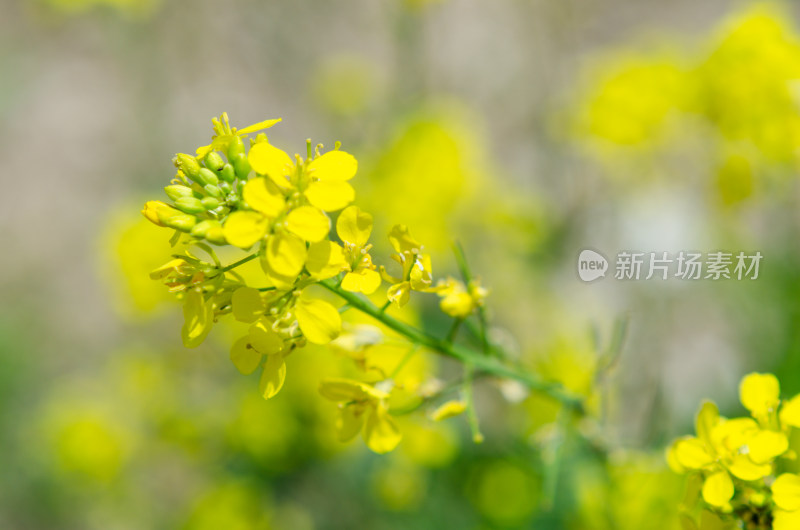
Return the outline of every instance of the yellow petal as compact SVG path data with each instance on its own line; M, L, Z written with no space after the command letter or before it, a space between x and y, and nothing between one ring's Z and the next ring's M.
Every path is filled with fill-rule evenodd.
M729 420L724 419L720 419L715 427L712 428L711 433L712 446L719 452L737 452L750 441L749 440L759 432L759 428L757 422L751 418L743 417Z
M696 417L695 426L697 437L708 445L712 445L711 436L712 429L718 424L720 418L718 408L713 402L705 401L698 412Z
M272 329L272 324L267 318L263 317L249 327L248 336L250 344L259 352L266 355L273 355L278 353L284 348L284 342L282 337Z
M734 494L734 485L728 473L724 471L719 471L706 478L702 490L702 495L705 501L713 506L720 507L726 506L732 498Z
M246 183L243 190L243 198L251 208L258 211L268 217L273 218L277 217L283 210L285 206L285 200L282 194L274 183L262 177L258 177L251 180Z
M252 169L257 173L263 175L267 175L277 184L282 187L286 187L289 185L288 178L293 170L294 166L294 162L288 154L280 149L273 146L267 142L260 142L252 146L248 154L248 161Z
M279 274L271 268L265 254L260 257L260 264L262 269L269 284L280 290L290 290L297 279L297 275L288 276Z
M365 423L363 436L366 443L369 448L376 453L383 454L390 452L399 444L402 436L396 424L389 414L385 407L379 405L371 408Z
M411 285L408 281L391 286L387 292L387 298L398 306L401 307L408 303L410 296Z
M714 458L708 451L705 444L700 440L696 438L687 438L678 441L675 446L676 456L679 463L686 468L691 469L699 469L713 462Z
M365 410L364 406L356 404L351 404L340 409L339 415L336 422L336 426L339 442L346 442L354 438L360 431L364 423L364 414Z
M205 302L203 295L198 289L191 289L186 294L184 299L183 308L184 323L181 335L185 347L192 348L199 346L205 339L209 332L213 324L213 310L210 302Z
M727 465L727 469L735 476L740 479L747 481L752 481L760 479L772 473L772 466L765 464L755 464L746 454L741 454L733 457L731 461Z
M421 244L410 235L407 226L403 225L395 225L391 230L389 236L390 243L397 253L401 253L406 252L417 253L421 251Z
M309 202L313 205L325 211L332 212L344 208L355 199L355 191L349 183L342 181L316 181L310 183L304 193Z
M451 400L438 407L431 415L431 419L434 421L440 421L462 414L466 409L466 405L463 401L455 400Z
M773 511L773 515L772 530L797 530L800 526L800 510L792 511L787 511L779 508L774 510Z
M291 234L279 233L271 237L268 242L266 249L265 258L269 265L270 269L279 275L289 277L296 277L302 270L306 259L307 253L305 242L297 236Z
M328 152L316 158L309 164L308 169L312 177L321 180L326 180L345 181L354 177L357 171L358 164L356 159L350 154L339 150Z
M784 473L775 480L771 487L773 499L777 506L785 510L794 511L800 509L800 475L792 473Z
M269 399L276 395L281 389L284 383L286 376L286 365L282 355L272 355L267 357L260 380L259 385L260 391L264 399Z
M373 225L373 217L368 213L364 212L356 206L350 206L340 213L336 226L337 232L341 240L360 248L367 244L370 236Z
M779 384L777 378L771 374L751 373L744 377L740 384L740 399L743 405L755 416L765 416L771 410L777 407L779 400Z
M346 291L355 292L360 292L366 294L371 294L377 290L381 283L381 276L377 271L366 269L360 269L356 271L347 273L343 279L341 287Z
M749 453L748 454L752 461L757 464L763 464L768 463L784 453L788 450L788 438L781 432L762 430L751 439L748 442Z
M159 280L165 278L171 274L180 272L182 268L189 264L183 259L173 259L150 273L149 278L155 280Z
M281 118L265 120L236 131L236 135L242 135L247 134L269 128L282 121Z
M440 309L447 315L457 318L464 318L470 315L475 307L471 296L465 292L453 293L443 298L440 303Z
M677 444L680 440L676 440L665 450L665 458L667 462L670 469L676 473L682 474L686 472L687 470L679 461L677 457L677 452L676 448Z
M321 300L314 299L310 300L302 300L297 303L296 310L296 314L299 326L304 335L309 342L322 345L326 344L337 337L341 330L341 317L337 309L333 305Z
M320 382L319 391L322 396L330 400L337 402L360 402L367 401L371 399L380 399L387 396L384 394L375 395L376 390L370 385L354 380L338 378L328 378Z
M263 355L250 346L248 337L243 337L235 342L230 352L230 359L236 367L239 372L245 375L253 373L259 365Z
M240 248L247 249L257 242L265 235L268 225L267 218L260 213L248 211L238 211L231 214L227 219L223 228L223 233L225 238L230 244Z
M779 416L782 424L800 428L800 395L797 395L782 405Z
M323 280L335 276L347 268L347 265L343 250L337 243L327 240L313 243L309 246L305 265L312 278L319 280Z
M257 320L265 312L265 305L258 290L250 287L242 287L233 292L231 299L232 312L235 319L241 322L251 323Z
M287 226L288 230L306 241L311 243L320 241L326 238L330 230L330 220L324 212L317 208L312 206L302 206L291 211L287 217Z

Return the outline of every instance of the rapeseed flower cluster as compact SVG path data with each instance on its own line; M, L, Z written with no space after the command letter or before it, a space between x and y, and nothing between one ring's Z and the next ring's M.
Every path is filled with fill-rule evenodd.
M742 379L739 390L741 403L749 412L751 416L731 419L720 416L717 406L711 402L704 402L696 416L696 436L687 436L674 441L667 451L667 460L673 471L691 474L690 488L682 521L685 529L726 528L740 522L744 528L771 528L787 530L800 527L800 475L787 471L798 455L790 446L790 437L794 429L800 427L800 394L788 400L781 400L779 382L773 374L750 373ZM698 504L701 508L698 524L693 516Z
M462 282L453 278L434 283L430 256L404 225L393 226L388 239L396 253L390 257L399 264L397 276L374 264L370 253L373 217L353 204L356 192L349 182L357 173L358 163L354 156L338 148L323 153L323 146L307 143L305 156L291 155L270 143L264 131L281 120L266 120L240 130L231 127L226 113L213 121L215 135L210 144L197 149L194 155L180 153L175 156L176 177L164 189L169 201L148 201L141 213L155 225L175 230L172 242L184 249L150 274L182 300L184 321L182 336L185 347L193 348L203 343L216 321L226 315L249 326L246 334L233 343L229 359L243 375L260 370L260 392L266 400L280 392L287 375L287 357L307 344L328 345L342 332L342 313L348 306L336 307L313 286L322 286L356 306L370 303L361 297L375 293L387 281L386 304L376 315L380 318L391 303L400 308L408 303L413 291L439 294L443 313L462 320L477 312L488 292L473 277ZM391 377L371 383L354 380L322 381L320 394L340 405L339 433L343 441L361 432L367 445L378 454L393 450L401 436L387 406L394 382ZM226 245L249 252L236 263L223 266L213 247ZM257 285L247 282L235 268L257 259L264 277ZM440 420L464 410L451 407L447 414L435 414ZM418 332L405 332L411 343L421 340ZM212 260L199 257L205 252Z

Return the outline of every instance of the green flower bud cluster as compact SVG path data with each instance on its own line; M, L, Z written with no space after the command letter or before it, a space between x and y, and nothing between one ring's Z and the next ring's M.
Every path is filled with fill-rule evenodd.
M214 139L225 138L219 147L224 151L224 155L210 146L198 150L198 157L179 152L172 161L178 170L174 179L164 190L171 204L160 201L148 201L143 210L143 214L154 223L186 233L199 240L204 240L217 245L227 244L221 225L227 215L238 208L242 202L241 190L251 171L242 137L237 134L230 134L230 128L226 129L227 123L221 123L215 129L218 134ZM202 151L208 151L200 157Z

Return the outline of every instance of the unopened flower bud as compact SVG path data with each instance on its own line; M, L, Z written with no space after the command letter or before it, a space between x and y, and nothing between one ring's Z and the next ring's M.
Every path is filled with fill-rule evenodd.
M205 238L207 234L212 228L217 227L221 227L221 222L214 220L205 220L196 224L191 230L190 235L194 237L201 238Z
M209 221L216 224L212 225L208 230L205 235L206 240L214 244L219 245L223 245L227 244L227 240L225 238L222 225L217 221Z
M215 198L221 198L223 195L222 191L217 185L209 184L203 188L208 195Z
M226 182L232 182L236 177L235 169L232 164L226 163L218 173L220 179Z
M221 156L215 151L211 151L206 154L204 161L207 168L213 171L217 172L221 170L225 164L225 163Z
M165 220L172 216L181 214L182 213L161 201L148 201L144 206L142 213L148 220L159 226L166 226Z
M248 161L246 156L243 154L239 154L231 159L237 177L242 180L246 180L251 170L251 167Z
M220 206L220 202L216 198L212 197L207 197L203 199L202 198L201 202L203 206L206 210L214 210Z
M244 156L245 150L245 146L240 136L235 136L229 143L227 153L229 161L240 155Z
M222 181L218 183L218 188L226 195L230 193L231 193L232 189L231 185L228 182Z
M215 185L219 182L216 173L206 168L201 168L195 180L201 185L204 186L211 184Z
M193 196L193 191L189 187L177 184L169 185L164 188L164 190L169 198L174 201L182 197L188 197Z
M175 201L175 207L185 213L192 214L202 213L206 211L206 209L203 204L202 201L194 197L181 197Z
M177 230L185 232L189 232L197 222L197 220L195 216L187 214L178 214L164 220L164 225Z
M178 153L173 160L173 163L187 176L192 180L196 180L201 168L194 156L182 153Z

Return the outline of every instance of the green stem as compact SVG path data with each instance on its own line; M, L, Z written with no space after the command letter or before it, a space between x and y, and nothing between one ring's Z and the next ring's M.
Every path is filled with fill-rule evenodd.
M457 240L453 245L453 249L460 272L467 288L469 288L469 285L473 278L462 246ZM491 349L488 338L488 321L483 304L477 306L477 313L480 325L480 338L483 348L484 354L488 355L491 353Z
M457 334L459 328L464 319L461 318L455 318L446 339L446 342L452 344L454 341Z
M578 412L583 412L583 399L567 391L560 383L544 381L536 375L506 364L495 357L487 356L460 345L450 344L383 312L369 301L353 293L340 289L327 279L318 284L336 294L354 308L370 316L414 343L445 356L453 358L474 369L498 377L516 380L532 390L543 393Z
M254 259L258 257L258 253L254 253L243 258L229 265L219 269L219 274L222 274Z
M474 369L469 363L464 367L465 371L464 396L466 401L467 411L466 409L468 423L470 427L473 440L474 443L478 444L483 442L484 438L480 430L477 414L474 403L473 388L473 375Z

